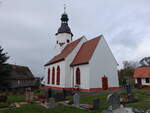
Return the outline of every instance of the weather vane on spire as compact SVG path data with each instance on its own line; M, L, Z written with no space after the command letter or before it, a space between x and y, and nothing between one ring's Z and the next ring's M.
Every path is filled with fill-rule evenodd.
M64 4L64 13L66 13L66 4Z

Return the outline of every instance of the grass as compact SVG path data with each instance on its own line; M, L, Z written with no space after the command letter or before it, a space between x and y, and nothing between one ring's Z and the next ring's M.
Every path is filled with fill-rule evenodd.
M105 93L102 93L104 94L94 94L90 95L86 94L87 95L81 95L80 98L80 103L83 104L92 104L92 101L95 99L99 98L100 100L100 110L96 112L99 112L107 108L107 104L106 99L107 101L107 95L109 94ZM71 99L74 97L69 97L67 98Z
M46 109L41 106L36 104L32 104L24 105L23 106L19 108L15 108L13 109L0 111L0 113L100 113L100 111L101 111L107 107L106 100L107 95L105 94L99 94L95 95L81 95L80 99L81 99L80 103L88 104L92 104L92 100L98 98L100 98L100 102L104 104L101 104L101 109L98 111L93 111L83 110L73 107L61 105L59 105L54 109ZM12 97L11 102L13 102L16 98L19 101L23 99L25 97L23 96L17 95L15 96L10 96L11 99ZM70 97L67 98L72 99L71 95Z
M3 107L5 107L11 104L11 103L18 102L25 101L25 97L26 99L25 94L10 94L7 96L8 98L6 103L2 102L0 102L0 108ZM33 94L36 96L42 93L44 93L44 89L42 89L37 91ZM34 97L33 99L35 99Z
M17 94L13 95L15 94L11 94L6 97L8 97L7 102L3 103L5 102L0 102L0 109L1 107L5 107L9 105L10 105L10 103L18 102L25 101L25 95L23 94Z
M10 95L8 96L8 100L6 100L10 103L17 102L25 101L25 94L16 94L14 95Z
M61 105L58 105L56 108L52 109L46 109L41 106L37 104L32 104L24 105L19 108L16 108L8 110L1 110L0 113L101 113L101 111L107 108L107 104L106 99L108 94L107 93L104 93L100 94L91 94L93 95L88 94L84 94L80 96L80 103L87 104L92 104L92 100L98 98L100 98L100 110L94 111L87 110L83 110L73 107ZM135 96L138 100L138 102L127 104L125 104L125 106L130 107L132 107L145 110L146 109L150 109L150 95L147 95L147 93L150 93L150 88L147 88L143 89L134 91ZM25 99L25 96L23 95L12 95L14 96L10 96L8 100L11 102L14 102L15 100L20 101ZM122 93L121 96L126 95L126 93ZM72 99L71 95L70 97L69 95L68 99ZM39 92L37 92L36 95L41 93L41 91Z
M0 108L3 107L7 107L9 104L5 102L0 102Z
M125 106L132 107L145 110L148 109L150 109L150 88L143 88L145 89L141 89L134 92L135 97L139 100L138 101L134 103L125 104ZM149 95L146 94L149 93Z

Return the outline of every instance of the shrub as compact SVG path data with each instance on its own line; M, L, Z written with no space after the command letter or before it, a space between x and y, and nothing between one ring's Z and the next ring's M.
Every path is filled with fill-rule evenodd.
M38 99L45 99L47 97L43 94L39 94L38 97Z
M0 102L6 102L7 100L7 96L5 95L0 95Z

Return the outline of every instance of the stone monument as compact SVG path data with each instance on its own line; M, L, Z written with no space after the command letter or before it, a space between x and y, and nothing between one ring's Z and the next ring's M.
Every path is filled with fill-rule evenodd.
M93 110L98 110L100 107L100 99L94 99L93 102Z
M112 110L116 109L120 107L120 96L116 93L111 93L113 94L109 94L107 98L108 108L108 110Z
M128 102L131 102L135 100L134 96L132 92L132 89L130 84L127 84L126 88L127 94Z
M73 104L77 107L81 106L80 105L80 95L76 92L73 96Z
M56 104L55 102L55 98L49 98L48 105L47 104L48 108L55 108Z
M45 92L46 100L48 103L50 96L51 98L51 89L45 89Z

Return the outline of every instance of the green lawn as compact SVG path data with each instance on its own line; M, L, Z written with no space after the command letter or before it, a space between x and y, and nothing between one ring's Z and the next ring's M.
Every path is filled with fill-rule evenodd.
M23 94L14 94L16 95L11 94L7 96L8 98L6 103L2 102L0 102L0 107L4 107L10 105L10 103L18 102L25 101L25 95Z
M13 95L9 95L8 98L8 102L11 103L16 102L25 101L25 94L17 94Z
M4 107L9 105L11 103L18 102L25 101L25 94L10 94L7 96L8 98L6 103L2 102L0 102L0 107ZM44 93L44 89L42 89L37 91L33 94L36 96L42 93ZM35 98L34 97L34 99L35 99Z
M98 113L100 112L92 111L88 111L82 110L72 107L68 107L61 105L60 105L54 109L46 109L40 106L40 105L33 104L31 105L25 105L20 108L16 108L12 110L10 110L0 111L0 113Z
M92 95L87 94L81 95L80 99L80 103L85 104L91 104L93 99L100 98L100 110L96 111L93 111L83 110L73 107L66 106L62 105L58 105L56 108L52 109L46 109L39 105L35 104L31 104L25 105L19 108L16 108L8 110L1 110L0 113L99 113L103 110L107 108L107 106L106 99L108 94L107 93L104 93L100 94L94 94L96 95L92 94ZM135 103L125 104L125 106L138 108L139 109L150 109L150 95L146 95L145 93L149 93L150 92L150 88L144 88L146 89L142 89L134 91L135 96L138 100L139 101ZM24 95L17 95L19 96L15 96L9 97L11 102L15 101L15 99L19 101L23 99L24 99ZM72 97L67 97L70 99L72 99ZM125 93L121 94L124 95L125 95Z
M150 88L143 88L145 89L141 89L134 92L135 96L135 97L139 100L135 103L126 104L126 106L133 107L140 109L145 109L143 110L148 109L150 109ZM149 95L146 95L146 93L149 93Z

